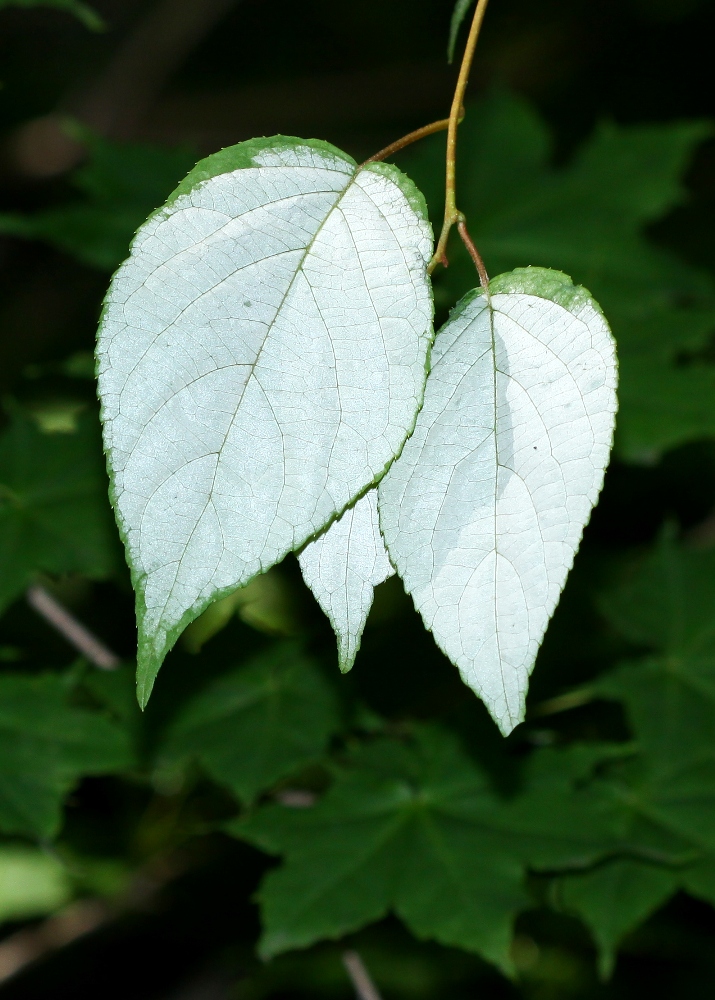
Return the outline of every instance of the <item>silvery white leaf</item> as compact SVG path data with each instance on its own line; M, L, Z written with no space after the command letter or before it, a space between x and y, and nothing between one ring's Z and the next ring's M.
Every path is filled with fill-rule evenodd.
M305 543L382 475L413 427L423 392L433 312L426 266L431 250L431 233L420 194L396 168L377 163L360 170L349 157L324 142L276 137L239 144L199 163L164 206L139 230L128 259L114 277L105 305L98 343L99 386L114 505L137 589L140 698L146 701L161 661L185 626L207 607Z
M372 603L374 588L394 574L379 528L376 489L371 489L315 540L309 543L298 556L304 579L329 619L337 636L339 665L342 672L348 672L353 665Z
M378 487L380 522L390 557L434 638L485 703L505 734L522 720L528 677L602 483L612 441L617 373L613 339L599 308L588 293L557 272L528 267L492 281L491 308L478 292L464 298L436 338L423 406L413 436Z

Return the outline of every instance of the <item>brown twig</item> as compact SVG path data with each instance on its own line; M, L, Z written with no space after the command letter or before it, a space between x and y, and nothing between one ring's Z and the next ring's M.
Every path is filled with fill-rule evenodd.
M124 893L113 899L91 898L75 900L34 926L23 927L0 942L0 985L36 961L98 930L128 913L145 911L151 907L163 888L193 866L190 857L181 851L158 855L135 873Z
M447 243L452 226L459 223L464 218L457 208L456 199L456 163L457 131L463 112L463 102L476 47L488 2L488 0L478 0L463 57L451 107L447 139L445 211L443 225L435 253L428 267L428 273L432 273L439 262L445 264Z
M446 130L449 126L449 117L432 123L419 129L415 130L385 147L364 161L360 166L365 166L370 163L383 161L409 145L423 138L440 131Z
M482 258L472 240L468 232L465 217L461 215L457 223L458 231L462 240L474 263L480 279L480 283L486 298L489 302L490 297L489 288L489 278Z
M26 597L31 607L84 656L97 667L104 670L115 670L121 663L120 657L101 642L94 634L75 618L66 608L41 586L33 585L27 590Z
M112 909L103 900L89 899L74 902L36 926L23 929L11 935L0 943L0 983L4 982L20 972L24 968L51 951L61 948L98 929L113 917Z
M342 959L356 993L358 1000L381 1000L380 994L372 980L365 965L357 951L350 950L343 953Z

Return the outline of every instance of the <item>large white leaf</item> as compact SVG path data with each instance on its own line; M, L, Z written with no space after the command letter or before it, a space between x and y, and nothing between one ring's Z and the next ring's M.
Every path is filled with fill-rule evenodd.
M215 599L244 584L319 531L384 472L413 427L423 392L433 310L425 266L431 251L431 235L420 194L396 168L377 163L360 170L349 157L325 143L276 137L239 144L201 162L162 208L138 231L129 259L117 272L107 297L98 343L99 383L113 497L137 591L140 697L145 701L163 657L183 629Z
M371 489L363 496L320 536L305 547L298 557L303 576L331 623L337 636L339 665L342 672L348 672L353 665L372 603L374 588L394 574L379 528L377 506L377 490Z
M523 719L528 677L603 480L613 434L617 374L613 340L601 312L588 293L557 272L528 267L492 281L491 308L481 294L473 293L462 301L436 338L424 402L413 436L378 488L380 522L391 559L438 644L459 668L465 681L480 695L505 734Z

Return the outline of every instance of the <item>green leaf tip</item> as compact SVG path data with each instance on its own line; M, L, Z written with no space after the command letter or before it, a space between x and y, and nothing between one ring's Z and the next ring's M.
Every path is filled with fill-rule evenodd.
M573 312L586 303L593 305L602 316L602 311L591 293L585 287L575 284L570 276L558 270L533 266L529 266L499 275L490 281L489 288L491 294L529 294L554 302Z
M453 12L450 24L447 56L449 65L453 62L459 30L474 0L457 0Z
M214 177L241 169L253 168L256 164L255 157L266 150L277 151L295 148L310 148L335 157L356 166L354 159L338 148L324 140L310 139L279 135L269 137L258 137L225 148L199 161L169 196L164 207L168 207L179 197L186 194L198 185Z

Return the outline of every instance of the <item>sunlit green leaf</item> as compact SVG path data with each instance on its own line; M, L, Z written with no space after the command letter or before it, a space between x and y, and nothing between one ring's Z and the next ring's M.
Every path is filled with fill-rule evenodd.
M0 922L33 918L57 910L70 899L72 889L67 871L59 861L48 853L28 846L10 844L0 846Z

